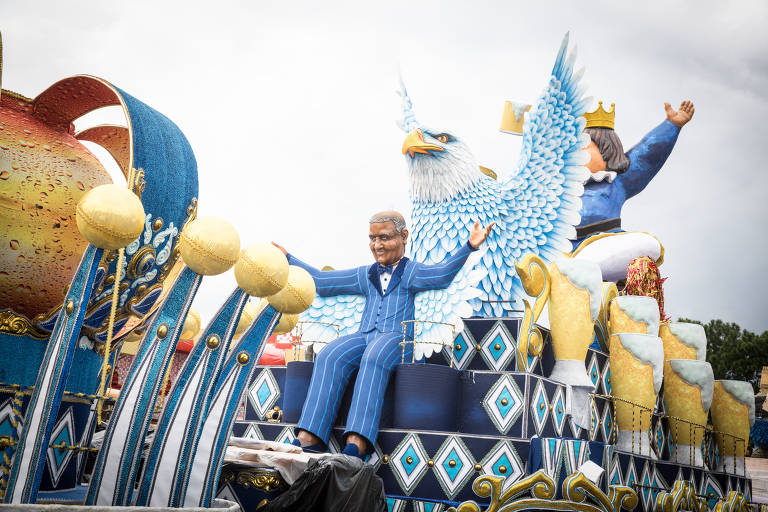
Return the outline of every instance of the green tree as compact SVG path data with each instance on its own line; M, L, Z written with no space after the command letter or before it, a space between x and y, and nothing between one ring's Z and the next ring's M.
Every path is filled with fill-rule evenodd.
M723 379L742 380L750 382L755 390L758 391L762 367L768 364L768 330L759 335L743 329L735 323L728 323L715 319L704 325L701 321L682 318L678 321L696 323L704 326L708 342L707 351L707 361L711 364L715 379Z

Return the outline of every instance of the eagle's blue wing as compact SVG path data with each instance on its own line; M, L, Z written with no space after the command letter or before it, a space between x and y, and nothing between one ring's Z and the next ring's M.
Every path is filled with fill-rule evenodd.
M485 295L477 287L480 281L487 274L487 270L481 266L475 267L481 260L487 249L483 248L470 254L467 260L448 288L435 290L428 290L417 294L415 298L415 336L414 355L417 360L431 356L433 352L440 352L445 344L451 344L456 334L464 329L462 318L472 316L473 312L471 302Z
M525 296L521 285L515 274L514 262L527 252L532 252L549 261L572 249L569 239L575 237L575 227L580 221L581 196L588 171L584 166L589 157L585 149L590 139L583 131L586 122L583 117L588 99L584 95L580 82L582 71L574 72L575 50L568 54L568 34L566 34L559 50L548 85L530 111L526 114L521 152L516 172L500 182L500 197L506 207L500 215L504 226L499 243L499 248L490 256L496 260L489 268L489 277L483 281L483 289L489 296L509 294L509 298ZM483 314L491 314L494 304L483 304Z
M340 296L322 297L317 296L308 310L301 314L300 319L301 324L300 329L302 341L308 343L313 343L315 353L322 349L325 345L338 337L356 332L359 328L366 301L364 295L338 295Z

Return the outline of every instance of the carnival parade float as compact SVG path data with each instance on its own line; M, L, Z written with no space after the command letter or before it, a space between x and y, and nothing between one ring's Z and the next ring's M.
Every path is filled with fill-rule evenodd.
M613 130L615 108L591 110L566 35L541 96L531 105L507 102L501 130L523 136L516 172L503 178L478 165L467 144L455 132L419 123L406 87L401 83L403 144L413 203L409 257L417 269L440 265L463 250L465 258L446 287L416 285L410 318L397 324L396 362L376 401L380 417L356 468L380 479L390 511L603 510L748 510L752 485L744 463L754 411L754 393L749 383L715 379L706 358L707 342L702 326L671 321L665 316L662 285L663 244L649 233L622 230L621 206L656 176L694 110L690 101L666 110L666 119L626 154ZM20 509L46 503L111 507L270 510L325 455L304 452L297 437L316 362L329 358L335 340L356 334L368 317L387 321L352 284L329 291L322 279L344 279L343 271L317 271L270 243L242 245L236 230L224 219L197 216L197 167L191 146L174 122L106 80L84 75L60 80L33 99L3 89L0 95L0 352L11 364L0 369L1 508ZM232 269L238 284L205 327L190 307L203 278ZM348 453L347 424L355 422L355 372L337 392L338 410L321 451ZM102 125L75 133L73 120L110 104L122 108L127 126ZM272 333L292 333L284 365L259 364ZM128 184L118 187L82 141L100 144L115 158ZM413 277L391 269L390 290ZM390 278L374 269L359 282ZM119 394L108 394L117 367ZM380 312L388 290L378 285ZM480 226L486 227L479 244L471 243Z

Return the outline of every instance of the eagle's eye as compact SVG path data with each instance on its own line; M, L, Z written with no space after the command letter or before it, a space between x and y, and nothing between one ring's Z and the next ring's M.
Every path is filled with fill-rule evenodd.
M448 134L442 133L434 136L435 139L442 143L447 143L451 138Z

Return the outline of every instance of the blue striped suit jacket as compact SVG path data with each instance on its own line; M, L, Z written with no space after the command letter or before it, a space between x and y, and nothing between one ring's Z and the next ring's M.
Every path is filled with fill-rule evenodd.
M447 288L466 260L473 248L467 243L442 263L435 265L430 265L414 262L404 256L393 272L387 291L382 293L377 262L372 265L343 270L321 271L288 254L289 263L306 269L313 276L316 286L317 294L322 297L341 295L362 295L366 297L366 304L362 317L359 332L366 333L373 331L384 332L398 332L402 330L401 322L414 319L414 298L417 293L428 290ZM413 325L409 324L408 335L412 337Z

